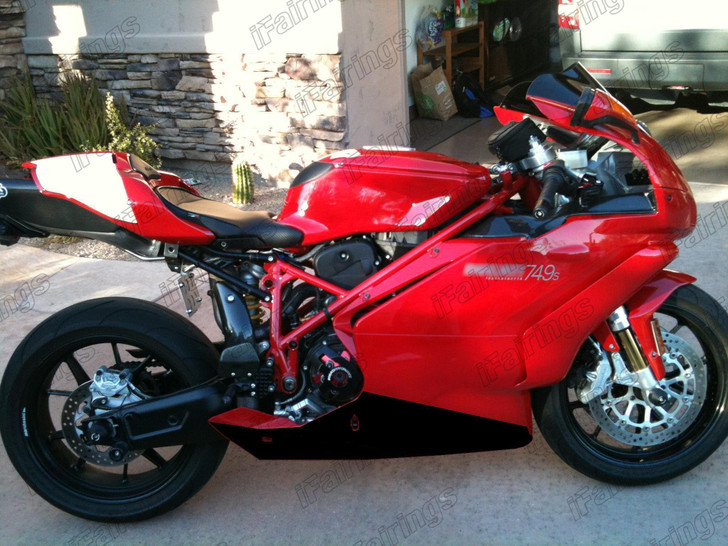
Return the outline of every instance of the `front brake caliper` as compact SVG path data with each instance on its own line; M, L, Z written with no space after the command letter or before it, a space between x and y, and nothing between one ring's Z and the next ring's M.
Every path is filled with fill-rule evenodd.
M611 383L612 367L606 351L601 347L599 343L590 338L597 356L595 358L597 365L595 370L586 371L586 381L576 389L577 396L583 404L587 404L604 393Z

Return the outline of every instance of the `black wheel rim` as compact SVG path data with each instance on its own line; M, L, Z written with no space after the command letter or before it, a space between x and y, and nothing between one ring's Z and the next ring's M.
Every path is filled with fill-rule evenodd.
M119 366L139 367L134 377L139 379L138 389L150 396L170 393L190 385L172 363L167 363L137 341L120 336L106 336L87 337L57 349L29 382L23 397L24 426L31 455L48 480L52 481L70 493L89 500L114 504L140 500L152 496L179 473L190 459L194 450L192 446L180 446L146 450L134 460L124 465L109 467L96 465L85 460L72 450L61 429L58 408L71 392L89 380L95 370L102 364L115 369Z
M565 381L560 384L561 393L559 397L566 420L566 427L585 449L594 456L604 461L625 466L630 466L668 463L672 460L684 456L686 449L695 450L710 433L725 410L728 393L726 387L725 366L718 365L725 357L722 346L708 327L701 319L686 309L665 303L656 314L662 324L667 324L672 333L683 336L685 328L689 330L693 341L692 346L699 345L707 368L707 393L704 404L694 421L684 432L674 439L663 444L649 447L632 446L618 442L608 436L589 413L585 405L578 401L573 388ZM584 428L585 423L590 419L595 427Z

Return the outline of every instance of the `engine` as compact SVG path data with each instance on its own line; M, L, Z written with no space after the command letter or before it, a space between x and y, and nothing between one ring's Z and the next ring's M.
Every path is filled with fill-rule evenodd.
M314 345L308 351L303 363L303 368L310 386L324 403L338 406L353 400L359 393L363 385L363 375L356 362L332 332L316 340Z
M400 231L380 233L376 233L376 242L379 247L385 254L385 260L396 260L417 246L423 243L435 233L434 229L426 231Z
M356 398L362 390L364 381L362 372L355 360L346 350L333 332L329 331L306 340L303 345L303 358L300 370L300 375L304 383L298 395L286 401L276 404L275 414L285 416L300 424L310 421Z
M370 239L362 237L360 238L353 238L327 246L317 252L313 258L313 267L319 277L340 287L347 289L351 289L373 274L377 272L382 261L375 246Z

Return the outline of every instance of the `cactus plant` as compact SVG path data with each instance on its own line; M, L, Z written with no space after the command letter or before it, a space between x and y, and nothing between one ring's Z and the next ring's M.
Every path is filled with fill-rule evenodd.
M253 178L250 166L247 162L238 162L233 167L233 204L248 204L253 202L254 198L254 187Z

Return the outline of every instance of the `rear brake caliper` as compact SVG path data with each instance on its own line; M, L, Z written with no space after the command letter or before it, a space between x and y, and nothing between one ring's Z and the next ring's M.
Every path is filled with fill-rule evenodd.
M95 374L93 380L78 387L68 398L63 408L62 427L64 435L70 446L81 458L100 465L109 466L128 463L139 455L139 451L131 451L117 436L117 425L110 419L104 419L103 414L118 407L144 399L144 395L138 391L130 381L132 372L128 370L118 371L101 366ZM111 446L107 449L100 449L101 446Z

